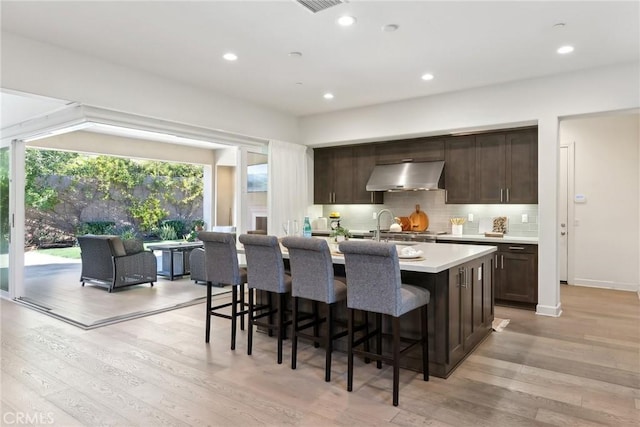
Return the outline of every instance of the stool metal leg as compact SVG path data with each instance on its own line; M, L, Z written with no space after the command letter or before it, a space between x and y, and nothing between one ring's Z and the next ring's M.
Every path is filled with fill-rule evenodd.
M291 368L296 370L297 358L297 346L298 338L297 334L298 328L298 297L292 297L292 345Z
M249 310L248 323L248 327L247 354L250 355L252 354L252 345L253 333L254 299L254 289L249 287L248 291Z
M212 291L212 286L211 282L207 282L207 286L206 309L207 310L206 317L206 324L205 339L205 343L209 343L210 339L211 319L211 313Z
M348 368L347 389L350 393L353 388L353 354L354 332L354 310L350 308L348 310Z
M422 345L423 367L423 381L429 381L429 364L428 341L428 306L426 305L421 308L421 312L422 336Z
M333 343L334 328L333 325L333 308L334 304L327 304L327 333L325 345L326 350L325 363L325 381L330 383Z
M277 316L278 317L277 324L278 343L277 356L277 364L282 364L283 342L285 330L284 325L284 315L285 297L285 293L278 295L278 299Z
M400 347L400 322L399 317L392 317L393 351L393 405L398 407L399 393L399 369Z
M377 331L376 338L376 347L377 353L380 357L382 354L382 313L376 313L376 326ZM382 369L382 361L380 358L376 361L376 365L378 369Z
M233 285L232 288L231 321L231 350L235 350L236 340L237 318L238 289L238 286Z

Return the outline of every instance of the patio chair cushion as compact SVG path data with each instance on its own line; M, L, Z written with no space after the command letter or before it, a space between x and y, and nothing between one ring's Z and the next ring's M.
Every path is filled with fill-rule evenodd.
M121 241L123 245L127 255L135 254L141 252L145 250L144 247L142 240L138 239L126 239Z
M126 256L127 254L123 241L119 237L115 236L111 236L114 237L110 239L112 244L113 252L115 256Z

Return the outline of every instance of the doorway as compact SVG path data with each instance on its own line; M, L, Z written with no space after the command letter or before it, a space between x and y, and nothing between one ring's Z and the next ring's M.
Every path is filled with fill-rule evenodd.
M569 243L569 207L570 203L569 198L569 175L570 153L572 156L572 146L566 145L560 147L560 153L559 160L560 164L559 183L559 198L558 203L559 211L558 215L559 225L559 240L558 259L560 282L564 284L568 284Z

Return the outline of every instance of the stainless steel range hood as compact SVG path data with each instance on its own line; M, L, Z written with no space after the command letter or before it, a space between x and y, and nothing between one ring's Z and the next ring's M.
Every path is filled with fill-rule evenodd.
M444 166L444 161L432 161L430 162L412 162L396 164L380 165L376 165L366 185L366 191L397 191L420 190L431 190L441 188L438 186Z

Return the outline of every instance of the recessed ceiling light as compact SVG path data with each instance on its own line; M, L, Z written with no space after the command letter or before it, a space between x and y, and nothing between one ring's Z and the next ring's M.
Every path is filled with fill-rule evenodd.
M337 23L342 26L349 26L353 25L356 21L356 18L351 16L346 15L341 17L337 20Z
M569 45L565 45L557 49L557 53L562 54L566 54L570 53L574 51L574 47Z
M331 93L326 93L323 95L324 99L330 100L334 98L334 95Z
M234 61L238 59L237 55L231 52L230 52L223 54L223 58L228 61Z
M426 73L422 75L421 78L426 81L429 81L434 79L434 75L429 73Z
M291 57L301 57L302 55L302 53L298 51L293 51L288 53L288 55Z
M382 27L382 31L387 32L393 32L399 29L399 25L395 24L387 24Z

